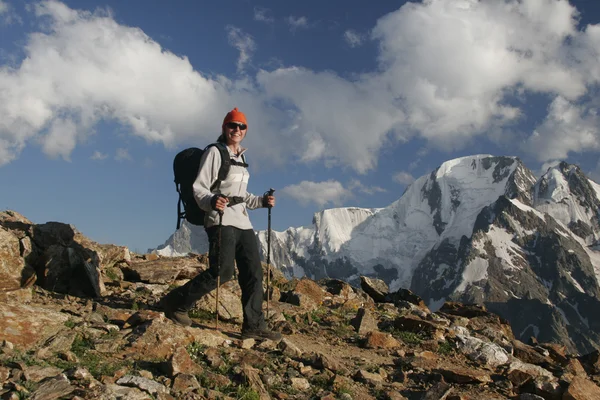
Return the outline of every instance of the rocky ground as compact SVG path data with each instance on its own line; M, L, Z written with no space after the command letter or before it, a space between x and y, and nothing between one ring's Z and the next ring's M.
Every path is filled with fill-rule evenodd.
M567 354L564 347L549 343L523 343L515 339L507 322L478 306L449 303L433 314L418 297L406 290L390 293L383 282L362 277L360 289L338 280L287 280L274 269L270 281L269 323L285 337L279 342L240 339L241 309L238 284L232 281L220 287L217 324L214 295L203 299L190 314L195 324L186 328L173 324L154 306L166 290L183 283L205 267L206 256L194 255L176 259L130 253L125 247L95 244L66 223L34 224L15 212L0 212L0 384L1 399L303 399L556 399L600 399L600 352L583 355Z

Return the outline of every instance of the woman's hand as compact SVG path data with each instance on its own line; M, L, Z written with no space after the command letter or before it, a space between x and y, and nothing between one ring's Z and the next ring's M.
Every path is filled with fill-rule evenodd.
M270 208L275 206L275 196L265 195L263 199L263 205Z
M212 206L214 210L221 212L223 212L230 200L226 197L221 195L215 195L212 200Z

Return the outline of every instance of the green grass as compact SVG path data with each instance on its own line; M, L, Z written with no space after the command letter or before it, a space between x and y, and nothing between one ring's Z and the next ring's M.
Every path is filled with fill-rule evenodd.
M115 361L110 359L105 356L94 351L94 344L92 340L79 335L77 335L71 347L71 351L79 358L79 365L85 368L98 380L101 376L113 376L116 371L124 367L131 367L132 363L131 361Z
M407 331L403 331L395 330L392 333L392 335L397 337L401 339L404 343L417 345L422 343L424 339L423 335L424 334Z
M195 342L191 342L186 348L187 351L190 356L191 359L196 362L200 361L207 347L208 346Z
M103 336L103 339L115 339L119 337L119 330L117 329L109 329L107 333Z
M80 357L84 355L89 350L93 349L94 347L93 341L80 335L77 335L74 340L71 346L71 350L76 356Z
M64 325L69 328L72 329L76 325L74 321L72 319L68 319L68 320L64 322Z
M107 277L113 281L119 281L119 276L114 267L109 267L108 269L107 267L106 273L105 271Z
M44 362L37 359L30 353L22 352L18 350L14 350L13 354L8 358L7 363L15 362L21 362L28 366L42 366L46 364Z
M236 399L241 400L260 400L260 394L248 386L244 385L241 385L237 387L236 398Z
M194 308L188 312L189 317L191 318L198 319L202 321L207 321L216 319L215 318L215 314L212 312L207 311L202 309Z
M439 354L446 355L452 354L454 352L454 348L452 344L451 343L446 341L447 342L440 343L437 351Z

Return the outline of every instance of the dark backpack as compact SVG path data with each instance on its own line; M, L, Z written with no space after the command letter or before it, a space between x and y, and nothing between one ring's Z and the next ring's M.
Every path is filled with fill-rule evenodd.
M181 222L184 218L190 223L196 225L204 225L205 211L199 208L193 193L193 184L198 176L201 157L207 149L213 146L217 147L221 155L221 166L218 173L218 180L212 185L211 190L217 189L220 185L221 181L225 180L230 170L231 162L228 151L223 143L218 142L209 145L204 149L195 148L190 148L183 150L176 155L173 162L174 180L179 197L177 209L177 229L181 227ZM184 210L181 209L182 204Z

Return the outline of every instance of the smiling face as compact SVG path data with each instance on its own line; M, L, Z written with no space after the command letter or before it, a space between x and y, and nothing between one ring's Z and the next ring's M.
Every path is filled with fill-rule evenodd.
M241 143L244 138L247 131L247 127L244 123L237 121L231 121L223 126L223 133L226 140L227 145L237 147Z

